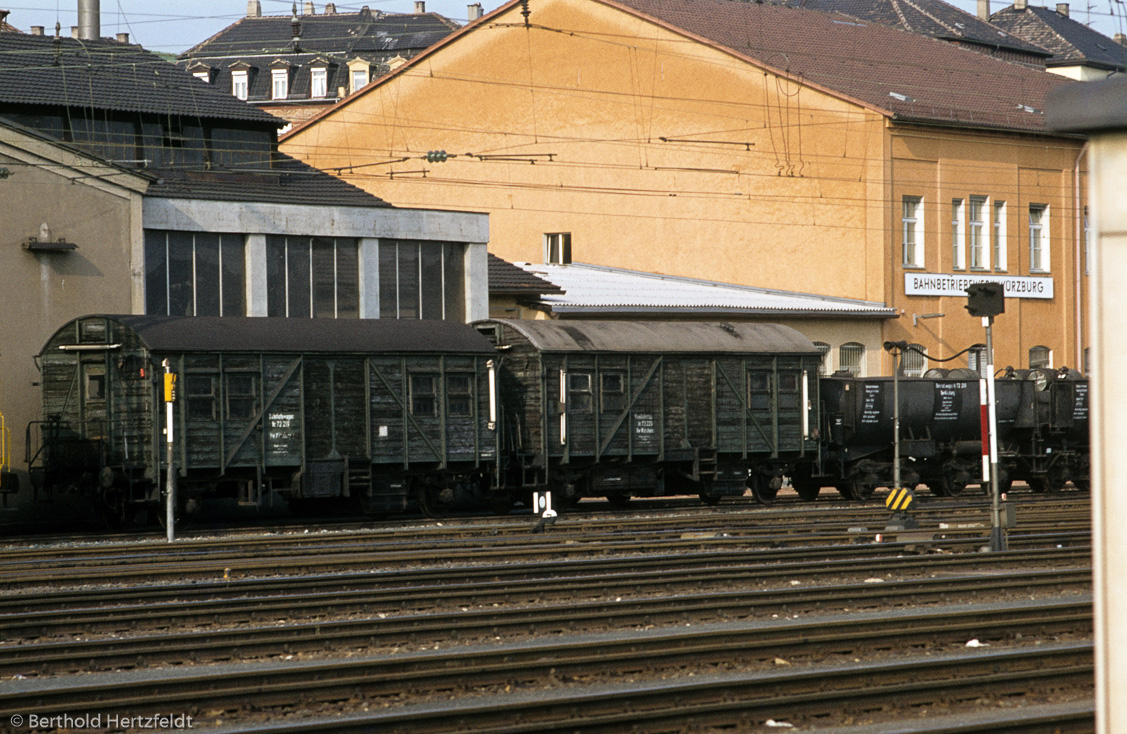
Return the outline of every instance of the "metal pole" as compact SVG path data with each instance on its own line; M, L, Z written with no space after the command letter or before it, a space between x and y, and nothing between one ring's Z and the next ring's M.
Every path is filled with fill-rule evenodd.
M893 489L897 491L901 486L900 428L899 387L898 388L900 367L902 356L902 349L896 349L895 353L893 382L894 412L894 448L893 471Z
M174 420L172 395L169 393L172 375L170 361L166 359L162 362L165 369L165 396L166 418L167 458L166 500L166 522L167 540L172 543L175 539L175 530L174 526L176 499L176 480L174 466L174 437L173 432Z
M987 389L990 462L990 481L992 500L992 524L989 547L991 551L1007 551L1007 539L1003 524L998 476L997 429L996 415L994 355L992 341L992 327L993 317L983 317L983 324L986 330L987 373L986 384Z

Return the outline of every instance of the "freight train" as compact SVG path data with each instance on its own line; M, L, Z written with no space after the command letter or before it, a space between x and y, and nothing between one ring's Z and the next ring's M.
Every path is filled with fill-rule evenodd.
M323 320L92 315L72 320L52 335L39 356L43 418L27 427L28 469L36 492L66 491L91 500L113 522L142 521L159 509L169 455L177 484L177 513L191 514L206 497L226 497L253 507L279 495L294 504L333 498L370 515L401 511L414 504L433 514L450 507L484 505L503 512L538 491L551 490L560 505L591 495L622 505L634 497L694 494L710 505L750 489L757 501L769 504L788 478L801 497L813 501L825 486L862 501L891 478L891 378L819 377L821 355L811 342L788 326L738 323L488 320L469 325L441 321ZM1006 483L1019 479L1055 492L1068 480L1083 488L1087 481L1087 383L1076 374L1037 370L1009 374L998 383L999 439ZM978 382L965 374L900 379L903 483L926 484L935 494L952 495L977 479L980 440ZM166 397L172 401L172 442L167 441Z

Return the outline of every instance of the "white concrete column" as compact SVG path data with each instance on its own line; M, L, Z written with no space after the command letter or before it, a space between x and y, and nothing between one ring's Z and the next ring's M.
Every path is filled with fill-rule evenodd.
M246 261L246 300L248 316L267 316L267 259L266 234L247 234L246 239L245 251Z
M359 251L359 300L360 317L374 319L380 316L379 242L379 240L375 238L361 238L358 245Z
M467 322L489 318L488 265L487 245L483 243L468 243L465 248L464 270L465 274L465 309Z

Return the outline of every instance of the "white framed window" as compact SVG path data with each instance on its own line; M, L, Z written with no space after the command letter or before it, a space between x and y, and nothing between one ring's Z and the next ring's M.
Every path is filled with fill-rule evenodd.
M1002 271L1007 270L1007 233L1006 202L995 200L993 206L993 257L995 270Z
M951 212L951 229L952 263L953 269L965 269L966 265L965 254L964 207L964 201L960 199L952 199Z
M1048 206L1040 204L1030 204L1029 209L1029 266L1031 272L1048 272L1050 268L1049 237Z
M1052 360L1052 351L1048 346L1038 345L1029 349L1029 365L1030 369L1041 368L1046 368L1050 369L1053 367Z
M232 72L232 94L239 99L244 100L248 98L249 85L248 74L247 70L236 70Z
M815 341L813 344L820 354L820 360L818 370L819 375L826 375L829 367L828 362L829 354L831 350L831 346L827 343Z
M311 98L325 98L328 92L327 81L327 68L313 68L311 71Z
M841 345L839 349L839 370L843 370L848 372L854 376L862 376L862 369L865 351L864 345L854 342L849 342Z
M353 69L351 73L352 88L352 92L355 92L365 86L368 82L368 70L364 69Z
M908 344L909 349L903 351L900 356L900 375L907 377L922 377L926 369L926 360L923 354L924 348L922 344L914 343Z
M545 253L545 263L550 264L568 264L572 262L571 233L549 233L544 235Z
M288 69L272 69L272 99L277 100L285 100L288 96L288 84L289 76Z
M905 267L924 267L922 220L922 198L915 196L902 196L902 262Z
M969 216L968 223L970 268L980 270L989 269L989 253L987 249L986 234L986 223L987 197L971 196L969 202Z

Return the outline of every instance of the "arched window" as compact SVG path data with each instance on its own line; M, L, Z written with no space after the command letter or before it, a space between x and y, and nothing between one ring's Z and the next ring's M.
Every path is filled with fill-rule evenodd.
M1033 347L1029 351L1029 366L1031 369L1038 368L1052 368L1052 353L1051 349L1045 346L1038 345Z
M901 353L900 358L900 375L908 377L922 377L926 368L926 359L922 353L924 350L923 345L913 343L908 345L910 348Z
M827 360L831 347L829 344L822 342L815 341L813 344L820 354L821 360L819 364L818 373L821 376L826 374L828 370Z
M839 349L839 369L846 371L855 376L861 376L865 350L864 345L855 342L851 342L842 345Z

